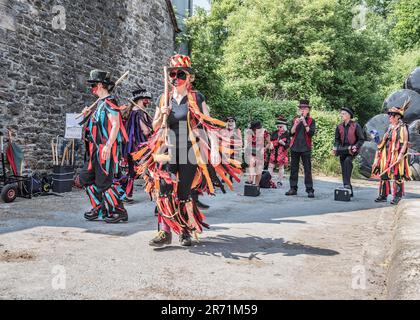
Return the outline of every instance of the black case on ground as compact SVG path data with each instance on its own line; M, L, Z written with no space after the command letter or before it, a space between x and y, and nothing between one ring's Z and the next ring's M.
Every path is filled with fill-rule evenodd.
M245 184L244 191L244 196L251 196L255 197L260 195L260 187L255 185Z
M351 190L343 188L336 188L334 192L334 200L337 201L350 201L351 199Z

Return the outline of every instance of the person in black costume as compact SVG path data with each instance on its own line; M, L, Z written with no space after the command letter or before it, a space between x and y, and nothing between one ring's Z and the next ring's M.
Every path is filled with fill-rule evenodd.
M333 155L340 157L340 163L342 171L342 175L344 188L351 190L351 196L353 196L353 190L351 182L351 177L353 169L353 161L363 144L365 139L362 127L356 122L352 120L354 116L354 110L348 106L341 109L341 115L343 122L336 127L335 135L335 139L333 151Z

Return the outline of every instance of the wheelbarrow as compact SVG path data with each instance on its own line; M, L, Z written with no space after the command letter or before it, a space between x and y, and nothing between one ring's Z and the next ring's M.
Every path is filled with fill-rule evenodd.
M20 165L16 166L13 156L13 148L12 144L11 135L9 131L9 145L7 150L5 153L4 137L2 132L0 130L0 154L1 160L0 183L0 197L4 202L8 203L13 202L16 198L18 196L26 198L31 198L31 193L28 193L26 187L31 179L17 174L21 172ZM8 158L8 162L11 168L12 174L8 174L6 168L6 157ZM18 149L17 145L14 147Z

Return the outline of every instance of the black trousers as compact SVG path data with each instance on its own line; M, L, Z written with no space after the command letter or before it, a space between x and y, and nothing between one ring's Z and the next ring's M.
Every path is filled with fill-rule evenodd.
M125 211L123 204L122 204L118 189L113 183L114 172L112 160L111 162L108 176L104 173L100 166L97 156L95 154L92 159L92 167L89 171L88 168L89 163L86 162L80 174L80 183L84 186L92 206L92 210L101 210L103 215L106 208L105 202L108 204L108 212L111 217L113 213Z
M302 159L303 164L304 168L304 174L305 178L304 180L307 193L308 192L314 191L313 187L313 183L311 165L311 151L303 152L297 152L291 151L290 176L290 188L297 190L298 188L298 180L300 160Z
M136 174L135 169L135 161L133 159L131 154L128 154L127 156L128 172L128 176L131 178L135 178Z
M108 175L104 173L99 164L97 157L94 154L92 161L92 169L88 171L88 161L86 161L80 173L80 183L84 186L96 185L100 192L104 192L112 186L113 182L114 173L113 172L113 164L111 163L110 167L110 171Z
M351 186L351 177L353 169L353 161L354 157L350 155L340 155L340 161L342 172L343 183L345 186L347 185Z
M179 157L180 152L187 152L181 149L181 151L178 149L176 152L176 163L167 164L167 170L176 176L178 174L177 196L179 200L187 200L191 198L191 189L192 185L197 169L197 164L193 163L188 159L186 164L180 164ZM164 195L169 195L173 190L171 184L167 184L161 179L160 186L160 193Z

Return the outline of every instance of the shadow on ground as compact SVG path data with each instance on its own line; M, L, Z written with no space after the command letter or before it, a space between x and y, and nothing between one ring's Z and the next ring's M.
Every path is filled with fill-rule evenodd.
M332 256L340 254L337 251L284 240L283 238L265 238L249 235L245 237L240 237L228 235L222 235L215 237L207 237L198 244L191 247L171 246L155 249L155 251L164 251L187 250L191 253L199 255L219 257L236 260L241 259L254 260L252 259L261 260L259 256L282 253L286 256L308 255L327 256Z

